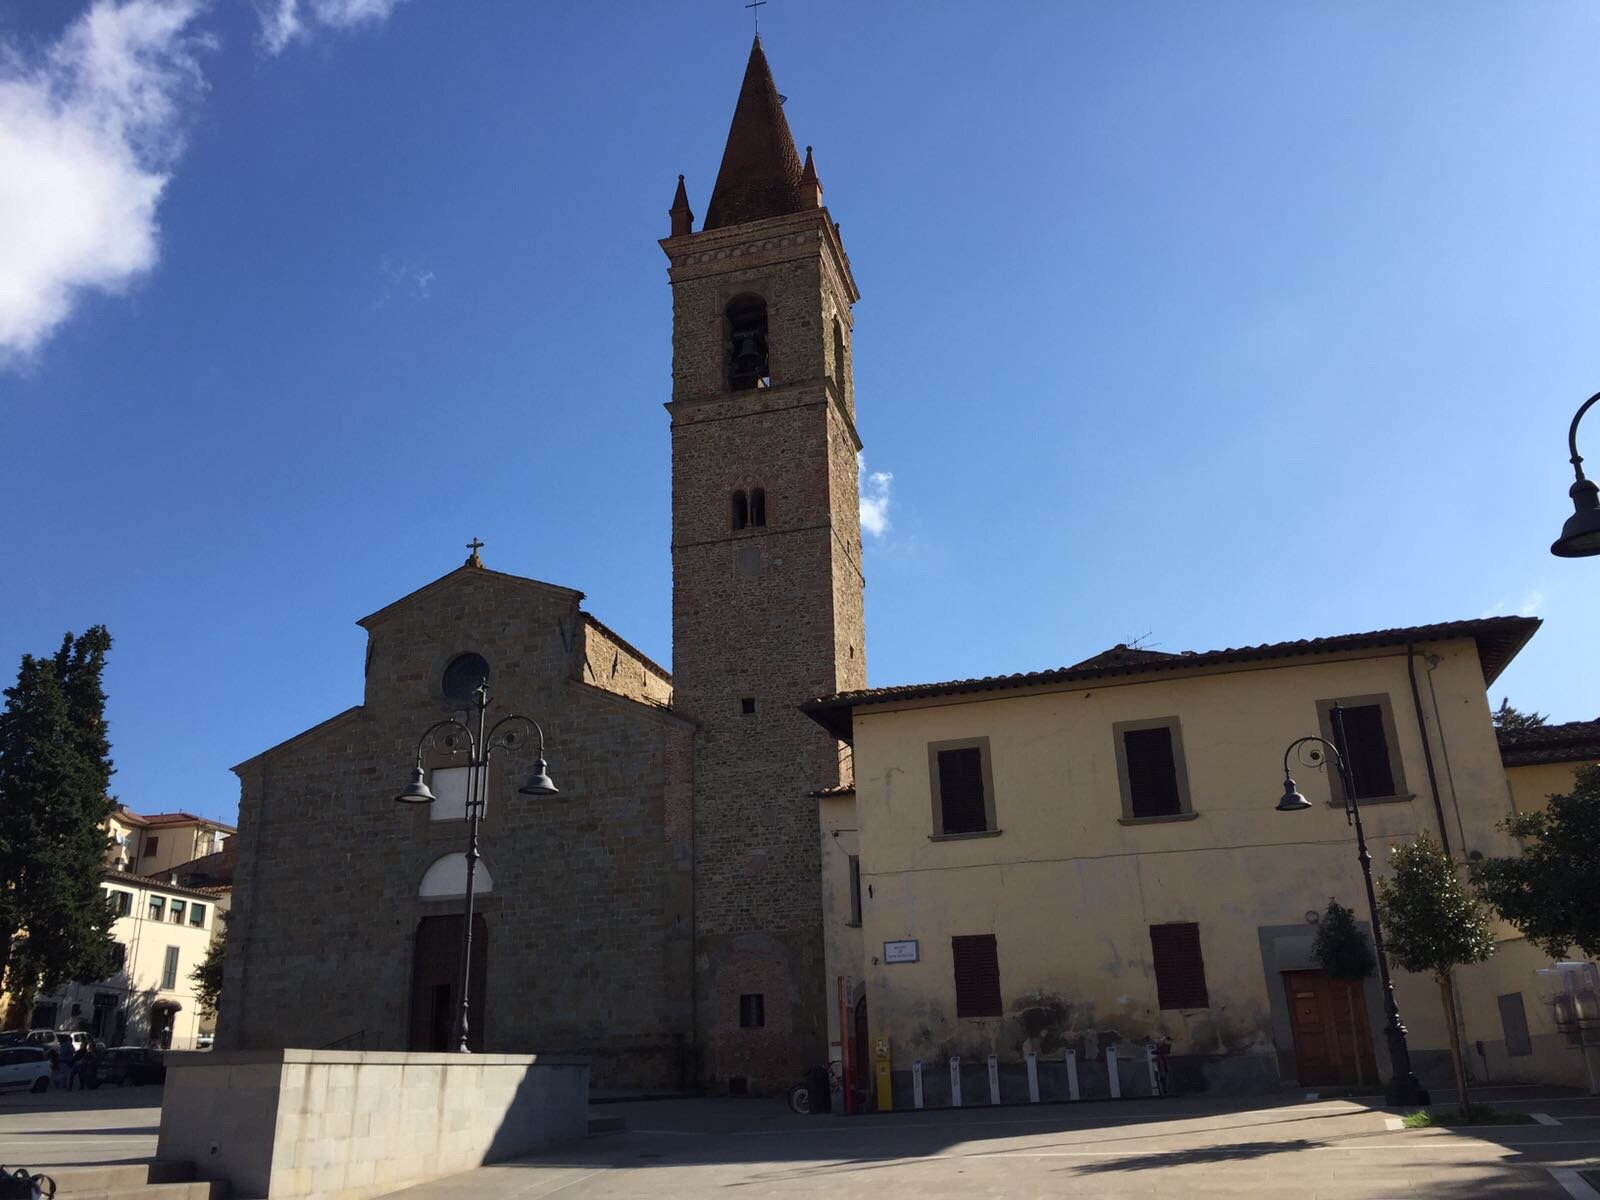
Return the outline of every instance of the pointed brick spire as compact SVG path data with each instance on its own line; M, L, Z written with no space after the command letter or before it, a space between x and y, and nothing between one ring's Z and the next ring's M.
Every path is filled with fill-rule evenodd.
M821 198L823 190L817 175L813 159L812 147L807 145L802 176L802 194L808 207L820 207L822 202Z
M671 219L671 237L677 237L692 233L694 216L687 198L684 177L681 173L678 178L677 188L669 215Z
M710 230L800 211L817 206L814 201L808 202L802 183L803 168L758 36L753 45L719 171L708 207L704 229Z

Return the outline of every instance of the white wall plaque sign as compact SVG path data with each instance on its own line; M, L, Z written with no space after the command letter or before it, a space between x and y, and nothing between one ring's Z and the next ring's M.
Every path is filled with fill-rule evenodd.
M883 944L883 960L886 964L901 963L914 963L919 961L919 945L918 940L911 940L889 941Z

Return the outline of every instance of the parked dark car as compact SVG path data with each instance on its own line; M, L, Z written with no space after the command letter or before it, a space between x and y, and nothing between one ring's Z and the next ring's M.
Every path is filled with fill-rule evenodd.
M96 1077L98 1083L122 1086L164 1083L166 1071L161 1051L142 1047L115 1047L107 1050L100 1058Z

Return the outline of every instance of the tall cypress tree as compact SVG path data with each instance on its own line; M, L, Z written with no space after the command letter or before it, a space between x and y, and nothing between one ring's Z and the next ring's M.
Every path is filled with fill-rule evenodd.
M76 638L70 632L53 658L24 655L15 685L4 692L6 704L0 715L0 973L13 1004L12 1020L29 1012L36 994L53 992L71 980L103 979L113 971L109 930L112 919L100 884L108 847L105 822L115 807L107 789L113 769L105 720L102 675L111 640L105 628L97 625Z

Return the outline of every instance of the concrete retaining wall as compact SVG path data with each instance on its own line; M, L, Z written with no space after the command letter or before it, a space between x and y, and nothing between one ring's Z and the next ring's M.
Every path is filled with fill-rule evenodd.
M471 1055L286 1049L274 1051L169 1053L157 1158L193 1162L199 1179L226 1179L239 1199L309 1197L358 1200L495 1161L532 1154L587 1134L588 1059L527 1055Z

